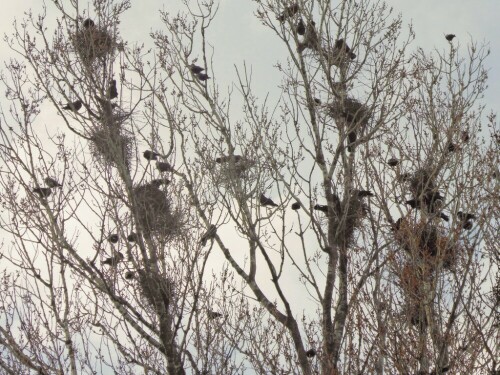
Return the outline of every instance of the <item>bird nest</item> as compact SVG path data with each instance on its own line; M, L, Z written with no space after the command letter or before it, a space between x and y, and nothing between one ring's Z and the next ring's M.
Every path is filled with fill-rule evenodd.
M91 151L94 157L99 160L104 164L110 164L116 166L123 164L129 167L133 148L133 143L131 138L121 134L119 127L104 127L95 130L91 136Z
M344 200L341 204L341 213L335 217L335 236L334 241L337 246L341 246L348 247L352 242L355 230L360 226L363 219L365 217L369 210L368 206L356 197L351 197L347 200Z
M456 261L458 250L458 246L449 243L449 238L438 230L437 227L423 220L419 222L413 222L403 219L395 231L395 237L397 241L410 256L414 259L419 259L423 260L427 263L434 264L438 260L442 260L444 268L450 268Z
M138 282L148 303L158 310L162 303L166 310L171 306L175 295L173 282L169 278L153 272L149 273L142 269L138 271Z
M81 28L73 35L74 44L76 51L84 63L90 63L97 59L103 58L113 53L116 46L116 39L114 35L109 32L106 28L102 28L95 26L91 26L93 27Z
M347 122L353 124L351 125L359 124L363 126L367 124L371 116L371 113L367 107L355 99L350 98L346 98L341 101L337 101L329 105L330 116L335 117L340 117L344 118Z
M170 199L167 194L156 186L151 184L147 184L134 188L134 196L136 205L137 221L140 226L145 233L153 233L163 237L173 237L178 233L182 226L183 218L180 210L172 210Z
M436 188L433 177L427 170L422 168L416 171L410 179L409 183L411 191L415 199L419 199L429 193L436 191Z

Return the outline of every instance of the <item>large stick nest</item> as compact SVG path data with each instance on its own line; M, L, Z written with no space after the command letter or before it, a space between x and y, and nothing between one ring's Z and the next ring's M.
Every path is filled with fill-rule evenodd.
M334 237L335 245L348 247L352 243L354 232L361 224L363 219L369 211L368 207L360 198L353 195L346 199L344 199L340 205L342 211L336 212L335 223L335 239Z
M113 53L116 47L116 37L105 28L101 28L97 26L93 26L79 29L73 36L73 41L76 51L84 63L90 63L97 59L104 58Z
M173 304L173 300L175 295L173 282L169 279L158 274L148 273L142 269L138 271L139 279L138 277L139 284L148 303L158 310L162 303L167 310Z
M128 168L130 165L130 161L133 149L133 143L131 138L126 136L121 133L119 126L105 126L94 130L91 135L91 151L94 157L99 160L104 164L108 164L116 166L124 163Z
M139 225L145 233L154 233L163 237L171 237L176 235L182 227L182 214L180 210L172 210L171 200L167 194L154 184L145 184L134 189L134 196L136 205L137 219Z
M351 98L344 98L343 100L337 101L329 105L330 115L335 118L340 117L344 119L352 125L356 125L365 126L368 122L371 116L370 110L364 105L355 99Z

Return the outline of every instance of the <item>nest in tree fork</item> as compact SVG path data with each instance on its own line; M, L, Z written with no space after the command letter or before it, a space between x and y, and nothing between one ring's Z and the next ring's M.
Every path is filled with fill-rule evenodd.
M364 217L365 217L369 210L368 206L357 196L350 196L349 198L344 200L341 204L341 212L336 214L334 225L335 225L335 244L338 246L348 247L352 241L355 229L359 227Z
M409 182L410 186L410 190L412 194L415 199L420 199L430 193L437 191L433 178L427 169L422 168L416 171L411 178Z
M139 225L145 233L154 233L163 237L169 237L173 236L178 232L182 225L182 216L181 212L172 210L170 200L166 193L153 184L145 184L134 189L134 196L136 205L137 219Z
M162 303L167 310L172 304L175 295L174 290L173 282L169 279L157 273L149 273L142 269L137 271L139 276L138 278L139 284L148 303L158 310Z
M101 28L96 26L79 29L73 36L73 40L76 51L84 63L92 63L95 59L104 58L113 53L116 46L116 37L105 28Z
M349 98L344 98L343 100L337 101L329 105L330 115L335 118L339 117L344 119L351 127L359 124L359 126L364 127L368 122L371 116L371 113L367 107L355 99Z
M91 150L93 155L97 160L101 160L105 164L117 166L123 163L127 166L129 166L133 148L132 139L122 134L119 126L107 126L104 123L104 126L98 128L93 131L90 137L91 141Z

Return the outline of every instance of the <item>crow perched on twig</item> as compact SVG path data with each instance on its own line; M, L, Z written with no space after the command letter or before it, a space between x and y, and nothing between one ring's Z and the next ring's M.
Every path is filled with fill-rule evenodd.
M273 199L268 198L263 194L261 194L260 197L260 204L263 206L269 206L278 207L278 204L275 203L271 200Z
M207 314L209 320L211 320L219 318L223 316L224 315L220 313L215 311L208 311Z
M89 18L85 20L84 20L82 24L82 26L86 29L88 29L92 27L95 27L95 24L93 20Z
M110 257L105 259L102 263L104 265L109 265L113 267L117 266L118 263L124 259L124 255L120 252L118 252L114 257Z
M208 240L211 239L215 238L215 236L217 232L217 228L215 225L211 224L209 228L205 234L201 237L200 242L202 246L204 246L206 245Z
M137 240L137 234L132 232L133 233L131 233L127 236L127 240L130 242L136 242Z
M352 191L354 192L352 193L356 194L359 198L372 197L375 195L373 193L367 190L356 190L356 189Z
M398 159L394 158L389 158L391 159L387 160L387 164L392 167L396 166L398 165L400 161Z
M445 36L446 40L447 40L451 42L456 36L455 34L448 34Z
M300 18L297 24L296 30L298 35L304 36L303 35L305 34L306 28L304 23L302 19L303 18Z
M198 66L193 63L193 64L190 65L189 68L192 73L196 75L200 74L201 72L205 70L203 67Z
M296 210L300 209L300 203L298 202L296 202L291 205L292 210Z
M59 183L54 179L50 177L46 177L44 180L46 184L49 188L62 187L62 184Z
M162 156L160 154L149 150L145 150L143 154L144 158L151 161L152 160L157 160L158 156Z
M327 205L323 205L317 204L314 206L314 210L316 210L326 213L328 212L328 207Z
M39 195L40 198L46 198L50 196L52 192L50 188L43 188L37 187L39 188L33 188L33 192Z
M113 99L118 97L118 93L116 84L116 80L112 79L110 85L108 88L107 93L107 98L109 99Z
M203 73L199 73L197 76L200 81L206 81L211 78L208 74Z
M69 110L76 112L80 110L82 108L83 104L81 100L77 100L77 101L70 103L62 107L62 109Z
M156 165L157 169L161 172L169 172L173 171L173 169L171 165L169 163L165 162L157 162Z
M458 211L456 215L457 215L458 219L462 222L462 228L468 230L472 229L472 220L476 219L477 218L476 215L469 213L463 213L462 211Z
M119 241L119 237L118 234L112 234L108 237L108 241L114 244L115 244Z
M306 351L306 356L309 358L311 358L315 356L316 354L316 350L314 349L308 349L310 350Z
M135 276L134 272L132 271L127 271L124 276L125 279L129 280L134 278Z
M348 55L350 59L354 59L356 56L351 50L350 48L343 39L340 39L335 42L335 48L339 51Z

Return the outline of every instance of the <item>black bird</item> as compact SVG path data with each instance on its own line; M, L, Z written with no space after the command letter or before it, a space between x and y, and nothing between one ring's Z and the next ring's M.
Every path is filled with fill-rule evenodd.
M291 205L292 210L296 210L300 209L300 203L298 202L296 202Z
M449 216L441 212L440 214L440 218L447 222L449 222Z
M52 192L50 188L33 188L33 192L39 195L40 198L46 198L50 196Z
M109 265L113 267L115 267L118 263L124 259L124 255L122 253L118 252L114 257L110 257L105 259L102 263L104 265Z
M446 40L451 41L457 36L454 34L448 34L445 36Z
M369 197L373 197L375 195L371 192L366 190L355 190L354 192L356 193L359 198Z
M132 232L133 233L131 233L127 236L127 240L130 242L136 242L137 240L137 234Z
M127 271L124 276L125 278L125 279L129 280L134 278L135 276L134 272L132 271Z
M215 236L217 232L217 228L215 225L211 224L209 228L205 234L201 237L200 242L202 246L204 246L206 245L208 240L211 239L215 238Z
M309 358L313 358L316 354L316 350L314 349L308 349L310 350L306 351L306 356Z
M113 99L118 97L118 93L116 84L116 80L113 79L111 82L109 88L108 86L107 95L108 99Z
M224 315L220 313L215 311L208 311L207 314L208 318L211 320L219 318L223 316Z
M223 163L228 162L232 159L233 162L236 163L240 162L242 160L242 156L240 155L235 155L231 156L225 156L219 157L215 159L216 163L220 163L219 164Z
M314 50L318 50L320 46L320 41L317 32L316 33L315 22L311 21L307 24L303 41L298 43L297 50L297 52L301 53L307 48L313 49Z
M392 226L392 228L395 232L396 231L400 230L401 226L401 225L403 222L403 218L399 218Z
M93 20L89 18L85 20L84 20L82 24L82 26L86 29L88 29L95 26L95 24Z
M196 65L194 63L190 65L189 68L192 73L197 75L201 73L201 72L205 70L205 69L201 67Z
M49 188L62 187L62 184L58 183L55 179L48 177L47 176L44 180L46 184Z
M165 162L157 162L156 165L157 169L161 172L170 172L173 170L171 165L169 163Z
M410 199L412 200L408 200L404 203L410 206L412 208L420 208L420 202L414 199Z
M199 80L202 81L206 81L212 77L210 77L204 73L200 73L197 75Z
M328 206L326 205L321 205L317 204L314 206L314 210L323 211L321 212L327 213L328 211Z
M387 162L388 165L392 167L396 166L398 165L400 161L398 159L394 158L390 158Z
M335 48L345 53L352 59L354 59L356 56L351 50L349 46L347 45L343 39L340 39L335 42Z
M297 25L296 30L298 35L302 35L301 36L305 34L305 29L306 31L305 25L302 19L303 18L300 18Z
M468 213L463 213L462 211L458 211L457 214L456 214L459 219L463 221L469 221L477 218L474 214Z
M322 103L320 99L318 98L313 98L315 105L321 105Z
M473 223L472 225L472 221L467 221L463 223L462 228L466 230L468 230L472 229Z
M158 156L160 156L161 155L157 153L149 150L148 150L143 153L144 158L146 158L148 160L157 160Z
M260 204L263 206L269 206L278 207L278 204L275 203L271 200L273 199L268 198L263 194L261 194L260 197Z
M454 143L450 142L449 142L446 147L448 152L451 153L456 151L457 150L457 146Z
M299 5L296 3L295 3L290 6L286 8L285 9L281 15L277 18L280 22L284 22L287 18L294 16L299 10Z
M354 151L354 147L353 145L356 141L357 140L357 136L355 131L353 131L348 133L348 144L347 148L349 152L353 152Z
M112 234L108 237L108 241L114 244L115 244L119 241L119 237L118 234Z
M62 109L69 110L76 112L80 110L81 109L83 104L82 101L78 100L77 101L70 103L62 107Z

